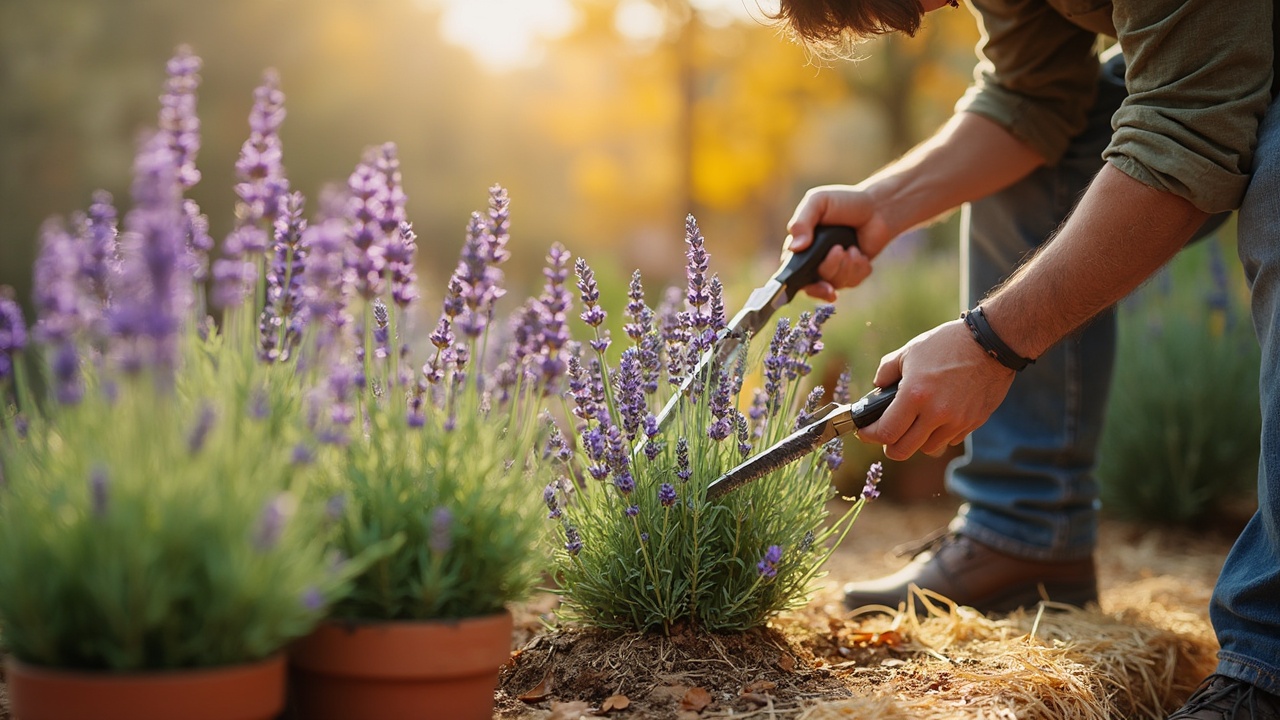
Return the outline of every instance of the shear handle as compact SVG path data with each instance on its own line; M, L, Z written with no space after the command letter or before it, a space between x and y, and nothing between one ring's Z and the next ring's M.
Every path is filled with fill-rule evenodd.
M782 266L772 277L786 288L788 298L793 298L800 290L821 280L818 269L830 250L836 246L846 248L858 246L856 231L852 227L831 225L815 227L813 240L807 248L796 254L789 250L784 253Z

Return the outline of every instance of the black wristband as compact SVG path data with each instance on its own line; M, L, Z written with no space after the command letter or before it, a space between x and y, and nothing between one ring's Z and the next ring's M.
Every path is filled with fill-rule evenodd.
M961 313L961 317L970 331L975 340L986 353L1005 367L1020 372L1035 361L1019 355L1006 345L996 334L991 327L981 307L977 306L970 311Z

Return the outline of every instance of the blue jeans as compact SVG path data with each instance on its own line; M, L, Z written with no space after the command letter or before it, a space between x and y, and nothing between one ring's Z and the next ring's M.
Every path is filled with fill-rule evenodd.
M947 473L947 490L966 501L951 528L995 548L1026 559L1069 560L1090 557L1096 543L1099 502L1094 468L1116 349L1115 310L1107 310L1078 332L1053 347L1017 376L1006 398L989 420L966 440L964 456L953 462ZM1087 129L1072 142L1063 160L1051 167L1041 167L1025 179L996 194L964 207L961 242L962 271L961 288L965 307L971 307L1015 269L1023 258L1052 236L1103 164L1101 154L1111 138L1111 117L1125 96L1122 57L1103 66Z
M1254 173L1240 210L1238 228L1238 250L1251 291L1252 318L1261 349L1260 398L1262 429L1257 492L1259 507L1232 548L1221 571L1210 607L1210 616L1220 644L1218 672L1256 685L1272 694L1280 694L1280 102L1273 102L1261 127Z

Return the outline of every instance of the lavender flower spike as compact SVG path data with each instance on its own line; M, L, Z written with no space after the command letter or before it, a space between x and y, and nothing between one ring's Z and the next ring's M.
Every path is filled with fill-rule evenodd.
M659 489L658 498L662 506L669 507L675 504L678 498L676 488L669 483L662 483Z
M452 536L453 514L447 507L442 506L435 509L432 514L428 544L429 549L434 553L441 554L448 552L452 545Z
M93 469L90 478L90 502L93 515L100 518L106 514L108 499L108 480L105 468L98 466Z
M27 337L26 326L20 306L12 298L0 293L0 382L4 382L13 375L13 356L22 351L27 346ZM9 288L0 288L1 291Z
M270 551L277 545L284 530L296 507L296 502L292 496L286 493L280 493L267 502L262 511L253 540L255 548L262 552Z
M579 532L573 525L566 525L565 530L565 549L571 555L575 556L583 549L583 543Z
M883 475L883 465L878 461L872 463L867 473L865 484L862 493L862 497L866 500L872 500L878 498L880 494L878 487Z
M583 258L579 257L575 263L575 271L578 279L577 285L585 310L579 315L584 322L594 328L598 328L606 318L607 314L598 304L600 295L594 272Z
M167 79L164 93L161 97L161 109L159 115L159 127L175 157L178 168L178 181L184 189L189 189L199 182L201 175L194 162L200 146L200 122L196 112L196 91L200 82L201 59L193 54L190 47L184 45L179 47L167 65Z

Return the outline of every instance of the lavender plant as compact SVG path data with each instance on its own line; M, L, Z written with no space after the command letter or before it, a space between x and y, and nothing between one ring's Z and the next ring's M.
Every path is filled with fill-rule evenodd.
M6 649L21 660L42 665L119 671L223 665L264 658L311 629L362 568L362 555L343 561L323 540L336 526L311 488L315 471L297 422L298 372L253 337L220 331L204 315L203 285L210 248L207 219L185 194L201 177L194 163L200 140L194 102L201 61L183 48L171 61L157 130L142 143L135 164L131 206L121 222L112 197L98 192L88 212L45 224L34 274L37 318L29 335L12 299L0 299L0 475L0 624ZM297 247L299 205L281 197L241 217L266 233L267 245ZM285 296L262 293L223 303L229 318L253 318ZM266 259L240 256L239 278ZM260 92L255 117L266 109L271 81ZM32 369L45 376L45 383L31 383Z
M699 358L718 351L727 323L721 281L709 272L709 255L695 219L686 219L687 290L668 294L657 311L650 307L638 272L632 278L627 296L624 346L613 356L593 271L583 259L576 261L577 286L583 306L580 318L591 334L568 358L568 398L563 413L573 430L563 433L553 419L546 454L557 473L542 495L556 534L555 570L564 618L600 627L668 632L679 623L711 631L738 631L762 625L776 612L804 603L820 575L820 567L869 499L877 495L878 465L868 479L866 490L839 517L828 518L828 501L834 497L829 475L843 460L840 440L832 441L823 451L714 501L706 499L707 484L757 450L768 447L803 424L827 395L823 388L804 389L811 358L822 350L822 328L834 310L826 305L777 322L758 373L744 350L699 371ZM689 378L689 390L666 427L659 427L654 412ZM831 392L837 401L847 401L847 379Z
M473 213L458 264L448 283L442 311L431 333L427 360L416 370L406 341L417 291L413 273L414 233L404 218L404 200L393 146L372 151L349 178L344 221L328 221L312 229L303 242L312 249L303 293L312 313L335 319L316 353L328 375L312 396L319 460L327 473L338 524L337 547L348 555L375 552L379 555L334 612L338 617L379 620L411 620L481 616L501 611L508 602L519 598L536 582L540 562L532 550L543 534L529 475L540 428L534 420L549 378L557 373L555 298L530 300L525 310L543 318L535 335L507 336L495 330L498 300L505 294L501 264L508 258L509 204L505 189L491 188L487 214ZM311 276L311 264L340 259L332 251L345 245L343 270ZM563 253L553 249L550 275L564 280Z

